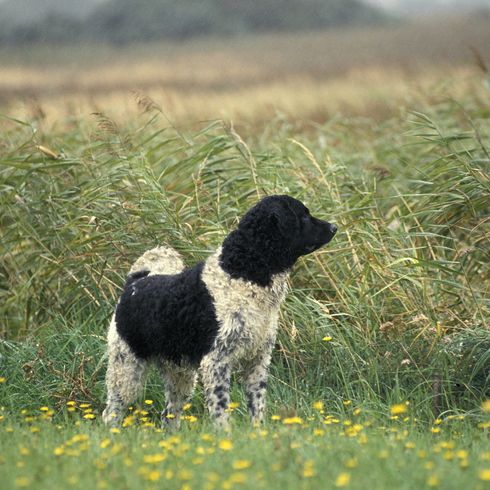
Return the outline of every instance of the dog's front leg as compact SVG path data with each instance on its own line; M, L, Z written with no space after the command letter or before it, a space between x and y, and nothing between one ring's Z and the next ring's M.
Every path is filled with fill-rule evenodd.
M230 390L231 358L224 352L218 350L212 352L203 358L201 365L201 376L203 384L208 408L210 415L213 419L216 426L221 429L229 430L229 416L228 409L230 402Z
M267 386L268 370L271 358L271 353L274 343L274 339L270 338L259 352L256 357L246 364L244 374L246 397L247 395L248 408L252 423L254 426L262 423L264 418L266 399L266 390Z

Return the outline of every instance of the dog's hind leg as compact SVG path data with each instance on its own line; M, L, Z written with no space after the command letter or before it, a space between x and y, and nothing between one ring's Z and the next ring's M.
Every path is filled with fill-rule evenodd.
M107 397L107 403L102 415L103 421L109 425L119 425L124 417L125 410L137 397L141 390L143 380L147 365L147 362L136 357L130 349L126 342L120 337L117 331L114 316L109 327L108 338L108 367L106 375Z
M164 384L165 397L166 401L166 407L162 413L162 424L174 430L180 426L180 418L185 404L190 398L194 390L197 378L197 370L188 366L179 366L171 362L162 361L160 368Z

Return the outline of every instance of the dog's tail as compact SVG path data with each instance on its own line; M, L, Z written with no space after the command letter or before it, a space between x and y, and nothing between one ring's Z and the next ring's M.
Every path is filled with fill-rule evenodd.
M162 274L166 275L180 273L185 267L183 261L179 253L170 247L164 246L160 246L147 251L140 257L136 261L130 269L130 274L128 278L128 283L131 277L132 278L131 282L150 274Z

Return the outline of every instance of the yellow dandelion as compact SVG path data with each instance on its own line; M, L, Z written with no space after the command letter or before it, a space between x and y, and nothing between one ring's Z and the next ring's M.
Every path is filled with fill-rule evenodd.
M313 461L309 460L307 461L305 461L303 469L303 477L306 478L310 478L314 476L315 474Z
M119 434L121 432L119 428L116 428L114 427L110 429L110 432L113 434Z
M348 473L343 472L338 475L335 482L335 486L340 488L348 486L350 482L350 474Z
M151 405L153 404L153 400L149 399L147 399L143 402L147 405Z
M329 342L333 340L331 336L326 336L322 338L322 341L327 342Z
M108 447L111 443L111 440L107 438L104 438L100 443L100 448L104 449Z
M48 412L50 410L49 407L45 406L41 406L39 410L43 412Z
M441 432L441 429L438 427L432 427L431 430L432 433L436 434Z
M480 470L478 475L480 480L485 481L490 481L490 468L486 468L481 470Z
M271 418L272 421L277 421L281 420L281 417L278 415L272 415Z
M28 487L30 483L29 479L26 477L17 477L15 480L15 485L18 487L25 488L23 487Z
M76 402L74 401L70 401L72 400L66 402L67 407L68 406L71 407L76 406Z
M229 479L230 483L237 484L243 484L246 482L247 476L243 473L234 473L232 474L231 474Z
M324 405L323 401L317 401L313 403L313 409L320 411L324 409Z
M87 403L82 403L78 406L82 409L86 409L91 407L91 404Z
M344 406L348 406L353 402L350 400L344 400L343 403Z
M4 383L6 382L6 378L4 377L0 377L0 384Z
M231 440L227 439L224 439L219 442L219 448L225 451L228 451L233 449L233 444Z
M355 410L354 408L353 415L358 416L361 414L361 410L360 408L356 408Z
M153 482L159 480L161 476L161 474L159 471L153 470L154 471L150 471L146 476L146 479Z
M240 403L236 402L231 402L228 407L229 408L233 410L239 407L240 405Z
M233 461L232 466L234 470L242 470L251 467L252 463L250 460L240 459L241 460L237 460Z
M186 403L183 407L183 411L185 411L189 410L192 406L192 404L190 403Z
M303 420L299 417L295 416L296 417L291 417L283 419L283 424L288 425L292 425L296 424L300 425L303 424Z
M490 411L490 399L488 399L483 402L481 407L484 412L489 413Z
M435 487L439 485L439 478L435 475L431 475L427 478L426 482L427 486L431 487Z
M91 413L87 413L82 417L85 419L91 420L96 418L95 414Z
M191 472L185 469L182 469L177 475L180 480L188 480L192 479L192 475L193 476Z
M165 460L166 459L166 455L162 453L156 453L158 454L149 455L145 455L143 459L145 463L150 464L157 464Z
M407 408L406 404L402 403L398 404L396 404L391 406L390 411L392 416L398 415L407 412Z
M65 450L63 446L59 446L54 449L53 454L56 456L60 456L64 454Z

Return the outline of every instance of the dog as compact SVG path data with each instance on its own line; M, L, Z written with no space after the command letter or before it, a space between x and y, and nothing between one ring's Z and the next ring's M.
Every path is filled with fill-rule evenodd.
M162 423L173 428L178 427L183 407L192 395L199 370L209 412L217 427L227 429L229 425L230 379L232 368L243 367L249 414L254 425L263 422L268 370L277 333L279 308L285 297L289 272L299 257L309 254L330 242L337 230L336 226L314 217L300 201L286 195L274 195L263 198L242 217L237 228L228 235L217 251L204 261L186 269L179 253L168 247L158 247L148 251L133 264L109 327L108 336L107 404L103 414L104 423L111 425L121 424L125 410L138 396L148 364L156 361L163 379L166 406L162 414Z

